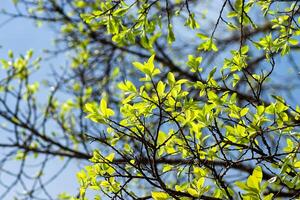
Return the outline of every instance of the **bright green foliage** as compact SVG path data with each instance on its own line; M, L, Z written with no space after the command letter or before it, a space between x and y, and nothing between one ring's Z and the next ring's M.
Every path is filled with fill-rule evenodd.
M64 157L89 160L77 174L77 179L80 186L78 198L61 192L59 199L85 200L90 199L122 199L187 200L198 199L219 200L228 199L263 200L299 198L300 182L300 136L299 132L300 107L279 91L289 91L292 80L276 83L273 73L281 75L288 71L289 64L295 68L292 78L296 79L297 62L293 61L295 50L299 49L300 21L300 4L294 1L250 0L196 1L174 0L139 0L49 1L39 0L28 12L33 13L32 18L62 23L59 29L67 47L72 49L70 66L53 85L48 82L52 89L46 103L36 104L36 96L44 85L30 80L30 76L38 67L39 59L32 61L32 51L18 58L10 51L7 59L1 59L1 65L7 77L0 79L0 106L0 117L11 123L15 129L23 131L13 144L23 149L15 150L15 160L26 161L33 151L35 159L40 153ZM40 109L35 118L31 116L24 117L19 110L20 105L34 111ZM14 113L5 105L10 101L5 94L17 99ZM49 124L59 127L59 131L47 132ZM69 94L58 99L57 91ZM68 5L60 10L61 4Z
M300 183L298 171L299 165L297 152L299 147L297 129L293 126L300 113L288 105L282 97L274 96L271 102L261 101L260 88L268 77L268 73L255 74L248 71L250 49L262 50L268 63L274 68L274 54L280 53L282 57L289 53L291 46L298 44L298 40L292 37L298 35L299 30L293 27L290 16L277 14L270 7L270 1L247 1L237 0L233 5L234 11L228 13L228 18L238 20L236 24L227 22L228 29L241 31L243 37L243 27L258 28L248 13L258 5L264 14L272 17L272 28L279 29L276 37L270 33L245 44L242 37L239 48L227 54L222 67L216 67L204 74L201 66L203 56L187 55L187 66L195 77L200 76L198 80L178 78L175 72L169 71L165 74L164 66L156 66L154 60L153 44L162 34L157 28L163 26L160 18L150 14L151 4L146 3L136 12L130 11L136 3L128 4L123 1L116 4L110 1L101 4L101 9L82 16L87 23L106 26L108 34L112 34L112 41L122 46L135 42L138 37L142 46L153 54L146 63L132 62L133 66L142 74L140 82L127 80L119 83L117 88L121 91L119 117L113 116L113 111L107 107L106 101L101 100L100 107L94 103L86 104L87 118L106 127L105 141L92 138L107 147L110 154L98 151L94 152L91 165L78 174L81 186L81 197L85 196L86 190L93 189L112 196L124 195L133 198L141 196L152 198L156 200L201 198L202 199L272 199L279 187L287 189L298 190ZM196 50L201 51L216 52L220 50L217 43L212 35L197 32L196 36L201 40ZM241 93L233 89L245 80L254 96L243 95L247 102L240 103ZM177 40L174 31L175 24L168 21L165 29L167 43L172 44ZM200 27L195 14L190 12L184 24L192 30ZM282 137L287 143L282 150L269 144L281 141ZM237 179L231 178L236 172L250 174L246 179ZM133 20L131 26L126 25L123 21L126 16ZM219 82L216 77L221 75L223 83ZM160 9L161 3L154 4Z
M119 84L119 88L123 93L123 99L120 109L122 120L116 121L103 111L107 109L105 101L101 100L100 112L95 104L86 104L88 118L106 125L113 131L107 132L107 138L105 142L114 154L106 156L96 151L91 161L95 164L86 168L88 175L79 174L81 182L81 191L84 195L86 188L102 190L112 193L118 193L121 189L121 185L125 182L134 182L135 176L138 182L148 178L155 178L155 174L147 176L146 171L140 168L139 159L146 159L145 166L151 166L151 162L158 162L164 160L185 160L193 163L194 173L189 173L189 181L182 178L190 169L170 164L155 165L153 170L161 176L165 177L163 181L167 188L163 191L152 192L153 199L170 199L172 193L181 192L184 197L200 197L204 195L210 195L224 200L228 194L235 197L236 186L241 189L244 199L271 199L273 194L265 195L266 187L277 188L277 182L271 183L263 180L263 168L259 166L253 168L253 172L246 181L237 181L234 185L226 187L227 192L212 176L209 166L204 162L222 162L220 158L230 152L230 149L237 149L236 157L242 156L248 151L260 151L254 147L250 147L252 143L260 144L262 136L260 131L265 130L273 134L288 137L292 129L285 125L292 123L287 113L288 107L279 99L267 106L261 105L254 107L238 107L235 93L226 92L217 94L216 90L221 89L218 85L206 86L202 97L207 98L206 103L190 97L188 90L194 87L198 88L197 83L183 79L175 80L173 73L169 72L167 81L156 81L156 77L161 71L153 65L153 56L144 64L136 62L132 64L146 76L140 80L145 84L139 87L128 81ZM285 171L291 171L290 164L271 162L272 168L277 169L285 167ZM286 148L282 151L289 152L294 151L293 140L288 138ZM113 158L123 160L125 169L113 162ZM121 138L128 142L124 144L113 142L115 138ZM221 136L221 131L226 133L220 142L215 138ZM136 186L128 184L127 189L132 192ZM209 82L214 83L214 75L210 74ZM97 177L108 177L103 180L96 181ZM285 172L281 172L281 176L286 180ZM141 147L141 152L135 152L131 149L137 150ZM223 122L226 117L231 123ZM124 178L117 178L120 172ZM298 167L298 162L293 165Z

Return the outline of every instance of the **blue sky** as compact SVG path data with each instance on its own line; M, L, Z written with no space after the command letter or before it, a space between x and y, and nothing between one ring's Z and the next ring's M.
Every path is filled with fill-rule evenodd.
M0 40L2 48L0 50L1 56L6 53L9 49L13 50L16 54L25 52L29 49L35 49L36 53L40 54L44 48L48 48L52 45L52 41L54 34L51 30L46 27L38 28L34 25L33 21L28 20L19 18L20 19L15 19L10 21L6 23L0 27ZM11 2L7 0L2 0L1 4L0 9L12 10L13 8ZM0 24L2 24L8 20L9 18L2 15L0 17Z

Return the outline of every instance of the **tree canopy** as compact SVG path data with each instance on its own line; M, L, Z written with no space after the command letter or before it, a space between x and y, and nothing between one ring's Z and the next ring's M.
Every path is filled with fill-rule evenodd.
M0 90L0 120L6 123L0 126L3 132L3 138L0 142L0 146L7 151L1 156L0 172L11 177L10 183L0 182L5 189L1 198L5 197L15 185L20 184L26 192L15 197L17 199L69 199L75 200L96 199L132 199L177 200L200 199L210 200L233 199L253 200L296 199L300 197L300 136L299 77L300 67L298 62L300 26L300 2L288 0L128 0L13 0L15 10L3 10L1 14L13 18L26 18L35 22L39 27L50 26L56 32L55 49L46 51L52 56L67 53L68 64L53 67L50 76L45 77L43 83L35 81L34 75L45 68L40 63L43 58L36 57L31 49L19 57L9 50L7 58L1 59ZM44 177L48 172L46 166L54 158L61 158L62 170L73 160L79 160L81 169L77 174L78 194L61 193L57 197L47 191L47 185L60 175L61 170L44 182ZM31 160L37 160L37 176L28 175ZM11 162L18 166L18 170L5 167Z

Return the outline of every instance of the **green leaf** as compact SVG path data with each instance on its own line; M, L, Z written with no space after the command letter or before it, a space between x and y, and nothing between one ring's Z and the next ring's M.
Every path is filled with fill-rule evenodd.
M128 12L129 8L127 7L125 8L121 8L116 10L113 14L115 16L123 16Z
M296 39L290 38L288 41L291 45L296 45L300 42Z
M205 40L207 40L209 37L208 36L201 33L197 33L197 35L200 39Z
M300 168L300 161L298 161L294 163L294 167L296 168Z
M244 54L246 54L248 52L249 48L248 46L243 46L241 49L241 53Z
M115 155L116 154L112 153L110 154L104 158L110 162L112 162L115 156Z
M148 60L146 63L142 64L138 62L134 62L132 63L134 66L135 67L145 74L151 77L156 75L160 73L160 70L159 69L155 69L154 62L155 54L153 54Z
M205 180L205 179L206 178L202 177L200 178L199 178L196 185L198 190L201 190L203 187Z
M260 191L260 184L262 180L263 174L262 175L262 170L260 166L257 166L254 170L252 174L252 175L249 176L247 180L247 185L249 188L253 188L257 190L258 191Z
M146 65L151 72L153 72L154 68L154 62L155 54L154 54L148 59L147 64L148 65Z
M157 91L159 96L163 96L164 95L165 85L162 81L159 81L157 85Z
M175 82L175 78L173 73L171 72L170 71L167 75L168 82L170 86L173 86Z
M102 99L101 98L100 108L101 112L105 113L105 112L107 108L107 104L106 100Z
M239 188L243 190L247 190L248 188L248 187L244 182L238 181L234 183L236 184L235 185L239 187Z
M207 79L208 81L213 77L215 73L217 68L215 67L214 66L213 70L211 70L209 74Z
M142 63L136 62L131 63L135 66L133 67L135 67L141 71L144 72L144 69L145 67Z
M198 197L199 195L197 191L198 190L196 190L192 188L188 188L187 191L188 193L194 197Z
M248 112L249 110L250 109L246 107L244 108L240 111L240 113L241 117L245 116Z
M238 74L233 74L233 78L232 85L234 88L236 85L240 80L240 78Z
M169 195L168 193L164 192L152 192L152 198L155 200L168 200L170 196Z
M196 22L195 18L195 14L193 13L191 13L187 19L184 25L187 26L188 26L192 29L196 29L200 28L199 24Z
M76 7L80 8L84 8L86 5L85 1L81 0L77 1L76 0L75 6L76 4Z
M264 197L263 196L263 200L273 200L273 198L274 194L272 193L268 195Z
M168 44L172 44L175 40L175 36L173 31L172 24L169 24L168 27L168 34L167 38Z

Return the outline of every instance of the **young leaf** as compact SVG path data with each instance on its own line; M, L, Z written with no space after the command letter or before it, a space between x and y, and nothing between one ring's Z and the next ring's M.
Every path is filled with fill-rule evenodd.
M164 192L152 192L152 198L155 200L168 200L170 196L169 195L168 193Z

